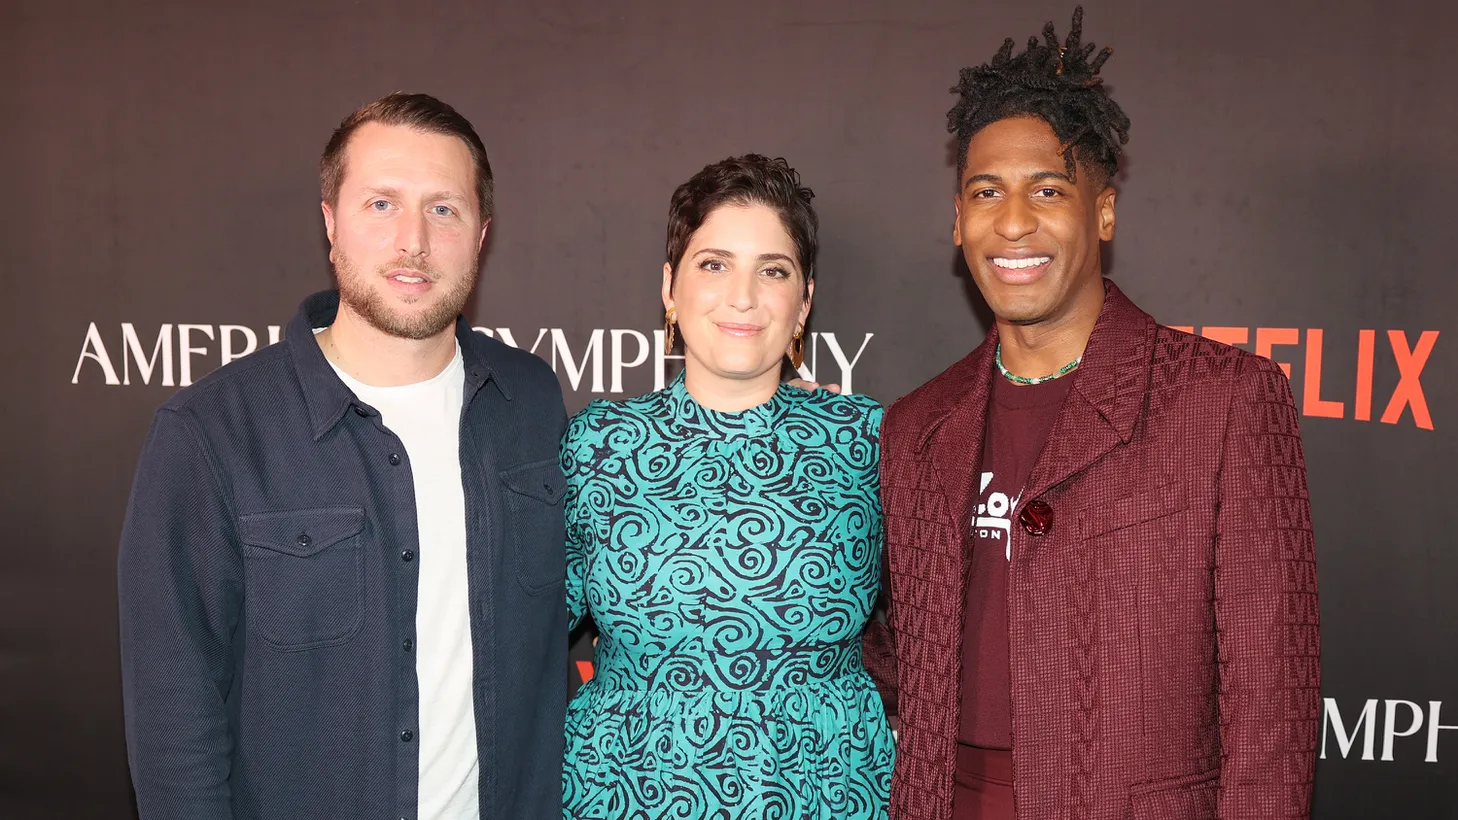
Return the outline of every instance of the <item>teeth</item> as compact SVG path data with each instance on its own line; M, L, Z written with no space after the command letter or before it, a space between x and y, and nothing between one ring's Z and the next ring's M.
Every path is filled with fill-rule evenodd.
M992 258L993 264L1001 268L1018 270L1029 268L1045 264L1051 261L1051 257L1036 257L1032 258L1017 259L1005 258Z
M423 277L417 277L402 275L397 275L393 278L404 283L412 283L410 284L422 283L426 281Z

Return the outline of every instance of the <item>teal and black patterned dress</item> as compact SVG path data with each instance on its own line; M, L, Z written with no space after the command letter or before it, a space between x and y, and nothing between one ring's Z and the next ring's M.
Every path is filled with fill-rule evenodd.
M886 817L895 746L881 702L862 661L860 640L878 591L882 527L878 477L880 408L872 399L781 387L768 403L737 414L709 411L693 401L680 378L668 389L623 402L594 402L573 419L563 444L562 463L567 477L568 605L574 622L589 613L601 631L595 676L578 691L567 713L564 818L782 818L798 820L854 820Z

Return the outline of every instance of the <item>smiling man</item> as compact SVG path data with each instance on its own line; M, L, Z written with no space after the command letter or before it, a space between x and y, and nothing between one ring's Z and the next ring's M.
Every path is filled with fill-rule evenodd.
M883 430L882 486L891 592L890 630L895 657L900 738L892 797L892 818L1159 818L1249 820L1308 817L1319 701L1316 575L1304 465L1295 409L1283 371L1267 359L1160 326L1103 276L1099 245L1114 238L1117 193L1111 184L1130 122L1096 76L1111 52L1081 43L1081 8L1061 45L1051 24L1016 57L1010 38L989 64L963 70L949 120L959 158L953 237L996 320L980 348L888 409Z
M255 818L408 818L462 820L559 816L565 690L564 527L557 450L566 419L556 376L542 360L472 331L460 315L477 279L479 255L492 215L492 177L484 146L470 124L451 107L427 95L393 94L364 107L342 122L321 157L321 205L339 289L306 298L284 341L222 368L173 397L158 411L141 458L120 546L121 642L129 759L141 820L251 820Z

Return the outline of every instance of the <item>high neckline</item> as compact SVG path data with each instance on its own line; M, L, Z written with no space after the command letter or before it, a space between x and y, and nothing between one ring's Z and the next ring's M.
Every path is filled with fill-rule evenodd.
M686 428L718 437L749 436L753 437L766 435L774 431L789 408L795 388L782 383L765 403L736 412L717 411L699 404L687 390L684 373L680 373L666 390L669 406L675 421Z

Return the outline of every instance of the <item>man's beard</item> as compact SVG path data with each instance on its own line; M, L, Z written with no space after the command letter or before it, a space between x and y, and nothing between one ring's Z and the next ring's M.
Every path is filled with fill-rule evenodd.
M336 247L334 271L342 303L367 321L371 326L388 335L413 340L421 340L433 337L451 327L462 310L478 277L479 256L473 254L468 271L422 312L399 311L387 305L383 296L373 288L350 258ZM407 258L401 258L380 267L370 275L383 279L389 271L399 269L415 271L437 285L443 280L438 271L423 262Z

